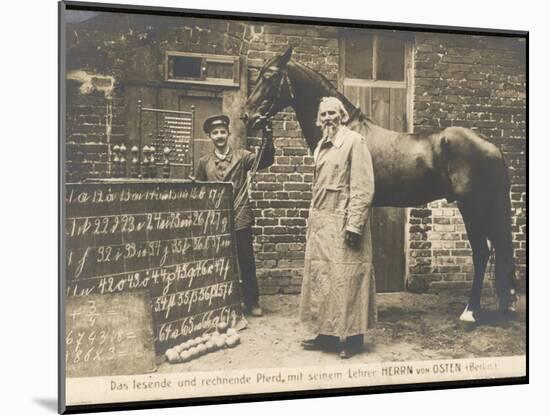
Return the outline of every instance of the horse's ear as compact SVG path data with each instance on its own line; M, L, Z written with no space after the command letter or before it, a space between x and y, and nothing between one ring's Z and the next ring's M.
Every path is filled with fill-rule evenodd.
M285 66L288 62L290 59L292 55L292 46L289 46L288 48L282 56L281 55L280 62L280 66Z

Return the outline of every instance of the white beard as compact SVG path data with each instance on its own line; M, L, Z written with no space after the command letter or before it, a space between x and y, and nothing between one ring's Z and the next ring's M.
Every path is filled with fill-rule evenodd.
M328 139L328 140L332 139L337 131L337 127L335 125L331 124L325 124L323 127L323 138Z

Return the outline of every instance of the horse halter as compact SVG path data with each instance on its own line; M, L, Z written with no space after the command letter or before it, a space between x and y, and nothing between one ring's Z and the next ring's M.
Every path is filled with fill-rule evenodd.
M282 75L275 95L270 107L262 116L266 118L270 118L275 115L276 111L274 111L276 104L280 100L283 90L283 88L285 81L287 86L290 98L293 100L295 98L294 89L288 75L288 72L285 68L282 72ZM278 70L278 68L275 69Z

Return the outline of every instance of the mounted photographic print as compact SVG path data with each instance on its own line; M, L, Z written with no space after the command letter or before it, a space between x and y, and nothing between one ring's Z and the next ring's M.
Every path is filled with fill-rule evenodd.
M59 412L92 411L395 391L527 383L527 93L528 32L430 26L69 2L60 2L60 203Z

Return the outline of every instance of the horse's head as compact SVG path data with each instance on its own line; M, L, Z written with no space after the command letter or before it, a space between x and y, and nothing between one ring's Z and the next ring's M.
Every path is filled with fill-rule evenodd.
M265 125L265 121L290 104L293 97L292 87L288 78L287 69L287 65L292 55L292 49L290 46L285 53L276 56L269 60L261 69L255 85L247 101L244 113L243 118L248 127L254 129L261 128Z

